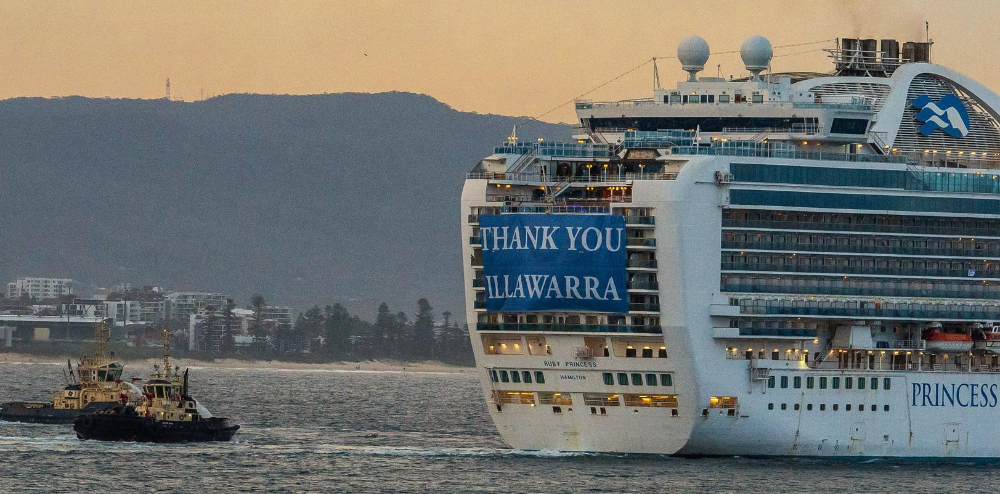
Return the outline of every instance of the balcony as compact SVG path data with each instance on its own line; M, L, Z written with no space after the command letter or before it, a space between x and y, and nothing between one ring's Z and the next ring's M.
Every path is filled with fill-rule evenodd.
M810 316L867 319L919 319L942 320L975 321L992 321L1000 318L1000 306L979 306L959 307L955 306L939 309L929 308L923 309L867 308L821 307L773 307L745 306L741 307L741 315L765 315Z
M656 281L631 281L628 286L628 290L646 290L655 291L659 289L658 282Z
M469 236L469 241L470 245L481 245L482 241L482 237L480 236L471 236L470 238Z
M799 252L861 253L930 256L959 257L969 257L978 258L1000 256L1000 243L992 243L978 249L974 247L974 242L965 241L965 245L940 247L936 248L904 246L854 245L815 244L792 242L779 242L723 240L722 249L785 252Z
M628 268L651 269L657 269L657 260L634 260L628 260L627 265Z
M656 247L656 238L642 238L628 237L626 244L629 247Z
M626 225L651 226L655 224L655 217L651 216L645 216L627 215L624 216Z
M783 338L794 339L814 339L818 337L818 330L814 329L796 328L726 328L713 328L712 332L713 338L722 338L726 339L741 338L749 339L768 338L774 338L779 339Z
M486 308L486 302L484 301L476 300L473 305L474 309L480 309L485 310Z
M722 290L726 292L757 293L775 293L821 295L845 295L886 297L890 296L901 297L923 297L977 299L1000 299L1000 289L993 285L971 285L966 289L931 288L913 287L879 287L873 288L845 286L806 286L786 285L771 283L757 285L753 284L724 283Z
M477 331L508 331L517 332L526 331L549 332L582 332L605 333L627 333L650 334L662 334L662 328L658 326L630 325L584 324L559 324L537 323L477 323L476 327Z
M468 214L468 222L470 225L473 224L478 224L479 222L479 215L474 214L470 214L469 216Z
M723 262L721 268L724 271L768 272L824 274L884 275L895 276L923 276L970 279L1000 279L1000 271L969 268L953 269L883 267L845 266L829 265L821 266L790 264L756 263L731 263ZM806 256L800 256L801 260Z
M660 312L660 305L657 303L630 303L629 308L630 312Z

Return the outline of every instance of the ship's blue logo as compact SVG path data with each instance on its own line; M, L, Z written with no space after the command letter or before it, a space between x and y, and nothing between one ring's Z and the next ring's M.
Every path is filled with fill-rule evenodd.
M940 130L953 137L963 137L968 134L970 122L967 110L957 96L953 94L948 94L941 98L938 102L934 102L931 98L925 95L919 96L911 101L912 105L919 110L915 118L924 123L919 129L920 133L928 137L936 130Z

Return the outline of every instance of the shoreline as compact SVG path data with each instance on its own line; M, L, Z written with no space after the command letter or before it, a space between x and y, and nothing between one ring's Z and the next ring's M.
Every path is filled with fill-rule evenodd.
M403 362L387 360L375 360L350 362L306 363L271 360L245 360L228 358L211 361L173 357L170 359L182 367L233 369L257 369L291 371L354 371L377 372L415 372L438 373L474 373L476 368L451 365L435 361ZM17 353L0 353L0 364L57 365L66 365L67 359L75 363L79 357L64 356L60 357ZM150 367L161 362L159 358L144 358L135 360L123 360L127 366L142 367Z

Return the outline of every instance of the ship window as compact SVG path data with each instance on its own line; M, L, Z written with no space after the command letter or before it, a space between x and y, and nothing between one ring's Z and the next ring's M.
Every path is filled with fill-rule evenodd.
M827 384L828 378L826 377L820 377L819 380L819 388L821 389L825 389L827 388Z
M780 387L783 388L787 388L788 386L788 376L781 376L780 381Z
M853 378L851 377L845 377L844 380L844 389L852 389L853 385Z
M535 371L535 380L537 384L543 384L545 383L544 374L542 371Z
M628 357L636 357L637 355L636 349L630 345L626 348L625 356Z
M783 410L787 410L787 404L783 403L782 403L780 407L782 411Z
M660 382L661 386L672 386L672 375L668 374L660 374Z
M164 398L164 390L162 386L156 386L154 387L155 393L155 397L158 398Z
M812 376L806 378L806 386L809 390L814 388L814 377L810 377Z
M535 404L534 393L523 391L494 390L494 402L498 404L524 404L531 405Z
M608 406L620 406L619 395L615 394L588 393L584 393L584 401L587 406L599 406L603 407Z
M552 392L539 392L538 395L539 404L544 405L554 405L567 406L572 405L572 399L570 393Z
M688 95L682 95L682 103L688 103Z
M890 410L890 406L887 404L888 405L884 405L883 409L886 413L887 412Z
M624 386L628 385L628 374L626 373L618 373L617 376L618 384Z
M612 373L606 373L608 372L604 373L603 374L604 385L614 385L614 378Z
M811 403L806 405L808 406L806 407L807 411L811 411L813 410L813 406Z
M878 378L873 377L870 381L870 389L875 390L879 389L878 388Z
M500 373L500 378L501 382L505 382L503 383L509 382L509 378L508 373L506 370L501 370Z
M775 376L770 376L768 379L768 387L771 388L775 388L775 380L776 382Z
M763 95L759 94L753 94L752 97L752 103L763 103Z
M714 103L715 101L715 95L708 95L708 103Z
M520 383L521 381L520 375L518 371L512 371L510 372L511 376L511 379L513 383Z
M833 404L832 407L833 411L838 411L839 405L837 404Z
M499 378L496 370L490 370L490 377L492 382L498 382Z
M667 351L665 347L661 347L658 351L658 358L667 358Z
M530 384L532 382L531 373L530 371L522 371L522 376L524 383L528 383Z
M718 99L719 103L729 103L730 101L730 96L728 95L722 94L724 95L719 95Z
M774 403L768 403L768 410L773 410L774 408Z
M865 380L862 376L857 379L857 389L861 390L865 389Z
M845 404L845 411L851 411L851 404Z
M867 119L834 118L831 125L831 133L838 134L853 134L860 135L865 134L868 123Z
M793 386L796 390L797 389L801 388L802 384L801 380L801 376L794 376L793 381Z
M708 101L708 95L700 95L700 102L703 103L707 103Z
M884 378L883 381L883 389L888 390L890 390L891 386L891 378Z
M643 382L642 375L638 373L632 373L631 376L631 384L637 386L642 386Z
M865 409L865 405L863 404L859 404L858 407L858 411L863 412Z
M648 386L656 386L657 384L657 378L656 374L649 373L651 374L645 374L646 384Z
M645 358L652 358L653 356L653 352L651 348L647 347L644 347L642 351L642 357Z
M819 406L820 411L825 411L826 409L826 405L824 404L820 404L820 408Z
M839 389L840 385L840 377L833 377L832 379L831 388L834 389Z
M794 403L794 410L796 411L800 410L800 404L796 403L795 405Z

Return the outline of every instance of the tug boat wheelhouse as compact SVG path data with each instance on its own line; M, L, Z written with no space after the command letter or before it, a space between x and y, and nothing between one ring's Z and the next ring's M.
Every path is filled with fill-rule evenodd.
M168 332L164 329L164 346L165 352L162 370L158 365L155 373L142 387L142 398L95 414L79 417L74 423L74 430L81 440L124 441L165 443L228 441L232 439L240 427L226 418L213 417L211 413L189 394L188 370L180 375L179 368L170 369Z
M110 339L110 331L104 321L100 321L95 324L95 353L93 357L84 356L78 363L75 375L71 364L67 378L67 385L60 391L53 393L53 400L49 402L12 402L0 404L0 421L54 424L72 424L79 416L99 412L119 405L131 398L139 395L139 390L130 383L122 380L123 365L107 354L107 345Z
M515 132L469 173L462 197L464 269L470 334L490 415L504 440L519 449L707 455L974 457L1000 457L1000 356L997 352L1000 286L1000 97L978 82L929 60L932 43L842 38L829 52L834 64L832 73L770 72L773 51L769 41L755 35L740 50L748 78L698 77L710 55L707 42L694 36L681 42L677 57L690 76L671 90L655 86L651 99L612 102L576 101L579 124L572 142L522 142Z

